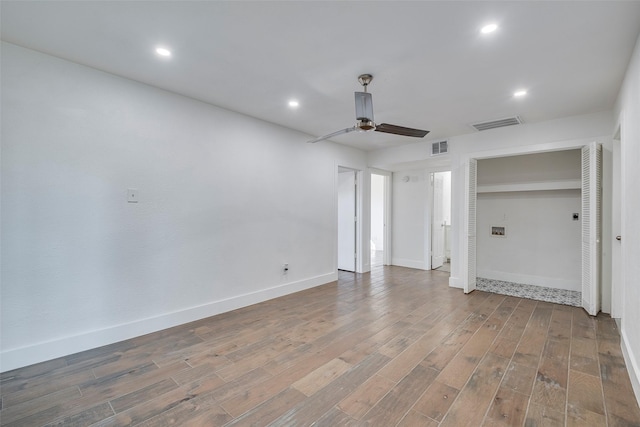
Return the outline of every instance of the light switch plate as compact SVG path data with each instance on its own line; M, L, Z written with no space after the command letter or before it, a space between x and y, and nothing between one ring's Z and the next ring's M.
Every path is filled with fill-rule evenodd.
M127 190L127 202L130 203L138 203L139 197L138 193L138 189L134 189L130 188L128 189Z

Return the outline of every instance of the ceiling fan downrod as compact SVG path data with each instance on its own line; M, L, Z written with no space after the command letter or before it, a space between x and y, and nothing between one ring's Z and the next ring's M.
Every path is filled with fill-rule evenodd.
M367 87L370 83L372 81L373 77L371 74L363 74L358 77L358 79L359 83L363 86L364 90L364 92L367 92Z

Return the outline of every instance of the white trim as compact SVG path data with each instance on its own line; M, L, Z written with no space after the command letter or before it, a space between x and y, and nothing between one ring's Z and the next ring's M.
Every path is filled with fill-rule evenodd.
M581 180L565 180L563 181L533 182L510 184L486 185L481 185L477 187L477 192L480 193L508 192L512 192L552 190L581 189Z
M392 224L392 176L392 172L386 172L384 183L384 234L383 265L392 265L392 239L393 235Z
M464 289L464 281L459 278L454 276L450 276L449 279L449 286L455 288Z
M391 220L392 206L392 172L375 168L369 168L369 205L371 205L371 175L384 176L383 185L383 221L384 225L383 246L383 265L391 265L392 263L391 251L392 233ZM371 219L368 223L371 229ZM371 211L369 211L369 217L371 217ZM370 235L369 238L366 243L370 241ZM368 248L369 254L371 248ZM371 267L371 261L368 266Z
M356 228L356 250L355 273L364 273L370 271L370 263L365 262L365 258L370 259L369 250L370 252L370 246L369 242L364 240L370 233L365 231L364 222L365 215L370 216L370 206L364 211L364 193L365 181L364 177L367 176L361 168L346 165L341 162L336 162L334 174L334 206L335 218L334 257L335 269L336 275L338 270L338 223L339 219L338 214L338 176L341 169L347 169L355 172L356 176L356 215L357 219ZM368 179L366 185L370 186L370 180ZM370 205L370 196L368 199Z
M634 393L638 405L640 405L640 368L637 363L637 359L628 345L628 341L626 337L626 332L623 330L621 330L621 347L627 370Z
M326 284L337 280L337 271L299 281L285 284L193 307L102 329L39 343L19 348L5 350L0 353L0 373L83 351L111 344L198 320L244 307L296 292Z
M426 196L424 199L424 238L423 236L424 247L423 252L425 256L424 263L425 269L432 270L432 232L433 210L433 172L425 171L425 177L426 185L425 192Z
M424 270L429 270L425 264L424 260L400 259L402 258L392 258L392 265L396 266L405 267Z
M617 196L611 203L617 205L615 212L612 212L612 237L616 235L625 236L626 212L625 199L624 195L627 193L626 186L626 163L624 160L626 143L624 130L625 120L624 111L621 111L617 120L612 140L617 140L617 155L614 158L619 169L612 168L613 172L619 180L617 190L615 186L613 191ZM626 240L618 241L612 239L612 245L619 245L618 256L612 258L611 310L611 317L620 319L624 317L624 301L626 290L625 286L626 279L625 268ZM614 222L620 227L617 230L613 228ZM614 221L613 213L619 214ZM617 182L614 178L612 185ZM615 147L616 142L612 142Z

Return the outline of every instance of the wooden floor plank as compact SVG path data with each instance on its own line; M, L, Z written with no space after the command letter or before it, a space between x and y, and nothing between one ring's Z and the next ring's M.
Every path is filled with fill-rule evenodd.
M389 426L397 424L406 414L437 376L438 371L432 368L428 368L418 365L387 394L365 415L363 419L371 424Z
M388 358L380 354L374 353L348 371L321 390L315 393L300 404L293 407L286 413L274 421L274 425L310 425L329 411L347 396L363 384L373 375L389 362Z
M565 413L556 411L554 409L533 403L530 402L525 419L525 426L536 427L540 426L549 427L561 427L565 426Z
M482 425L483 420L507 368L509 361L489 352L478 365L476 370L462 390L440 424L441 427L452 426L452 427L467 426L471 427Z
M414 411L410 411L401 421L396 427L437 427L438 423L435 421L418 412Z
M338 358L335 358L323 365L299 380L293 383L291 387L295 388L307 396L310 396L340 376L352 366Z
M451 406L460 392L456 389L436 380L430 386L422 396L416 403L413 408L414 410L419 412L436 421L440 422Z
M505 386L501 386L498 390L484 421L483 425L488 426L519 426L523 425L526 413L527 404L529 397Z
M227 425L229 427L234 426L240 426L267 425L282 415L287 411L303 402L308 397L299 391L292 388L287 388L273 397L242 415L242 416L235 418L232 422Z
M359 387L337 406L345 413L357 420L361 419L373 406L395 386L395 383L379 375L376 375Z
M511 425L540 426L640 426L640 414L621 351L619 331L614 321L605 315L590 317L583 309L477 291L467 295L449 286L447 273L395 267L376 267L370 274L338 273L338 281L177 327L0 374L0 425L21 427L59 425L104 427L109 426L222 426L269 425L385 426Z
M565 412L565 404L567 396L568 373L569 339L558 340L554 339L548 339L545 344L534 386L531 398L532 402L554 409L560 412Z

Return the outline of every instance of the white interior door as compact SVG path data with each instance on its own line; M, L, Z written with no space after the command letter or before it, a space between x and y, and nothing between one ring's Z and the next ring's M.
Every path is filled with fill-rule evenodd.
M599 298L600 294L599 286L601 229L601 165L602 161L601 146L594 142L582 148L582 306L591 315L596 316L600 308Z
M444 178L442 174L438 173L432 173L432 189L433 203L431 227L431 268L435 269L443 265L445 258L445 232L444 209Z
M338 173L338 269L342 270L355 272L356 252L356 222L357 218L356 205L356 171L348 171Z
M465 181L466 211L467 237L465 241L466 245L466 280L464 284L464 292L468 293L476 289L476 214L477 192L477 163L476 159L470 159L465 171Z

